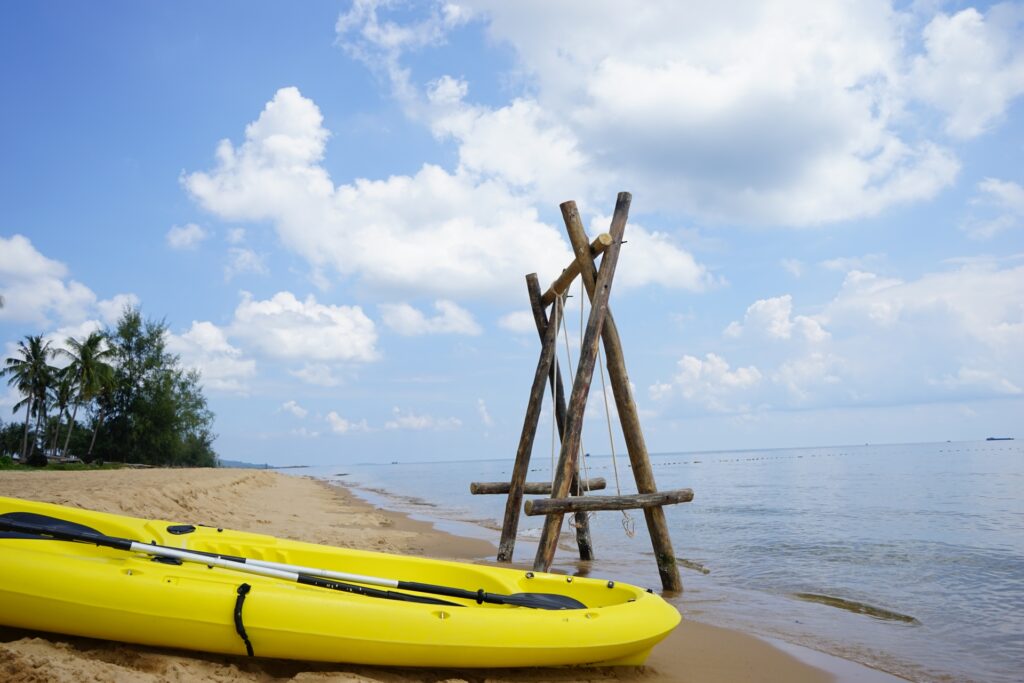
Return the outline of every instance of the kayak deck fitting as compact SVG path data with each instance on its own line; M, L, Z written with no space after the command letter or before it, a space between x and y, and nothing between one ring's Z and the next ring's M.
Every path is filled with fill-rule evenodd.
M678 612L658 596L640 588L616 582L332 547L225 529L135 518L0 496L0 625L142 644L229 654L359 664L431 667L510 667L576 665L637 665L681 621ZM330 579L337 572L367 581Z

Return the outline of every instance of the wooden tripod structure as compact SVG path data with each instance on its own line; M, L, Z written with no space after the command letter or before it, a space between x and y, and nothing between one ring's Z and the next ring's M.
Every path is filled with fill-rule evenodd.
M526 501L526 515L547 515L533 567L537 571L547 571L551 566L565 513L574 512L581 560L593 559L587 511L643 509L663 586L666 591L681 591L682 585L662 505L691 501L694 493L689 488L658 493L628 377L621 342L608 303L632 196L626 191L618 194L609 232L589 242L574 201L559 205L576 258L543 295L535 273L525 277L541 348L510 483L473 483L471 492L508 493L497 561L511 562L524 492L531 488L540 493L550 492L551 498ZM582 493L581 488L603 488L604 481L589 480L582 486L578 485L583 418L601 342L603 346L612 390L637 487L638 495L569 497L571 492ZM545 309L565 294L577 275L581 277L592 306L581 344L580 356L569 397L566 403L561 375L554 361L557 336L562 321L554 313L550 322ZM554 413L562 444L551 486L525 483L544 394L550 382L554 396ZM600 268L594 262L601 255Z

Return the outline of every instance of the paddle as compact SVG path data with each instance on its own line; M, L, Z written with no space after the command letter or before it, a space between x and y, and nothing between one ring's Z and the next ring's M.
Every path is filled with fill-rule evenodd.
M140 543L127 539L103 535L87 527L68 522L29 513L9 513L0 517L0 529L32 537L87 543L119 550L142 553L160 557L224 568L246 573L293 581L300 584L309 585L377 598L449 606L462 606L445 600L380 590L349 584L291 571L255 566L216 555L187 551L151 544ZM45 526L30 522L11 520L11 514L52 520L61 524Z
M586 609L586 605L568 596L548 593L520 593L507 595L418 582L383 578L198 551L186 551L102 535L94 530L54 518L31 514L32 520L45 520L46 524L11 520L10 514L27 516L25 512L0 515L0 528L27 534L81 542L232 569L239 571L291 580L301 583L377 597L433 604L455 605L451 602L389 591L382 591L340 582L348 581L431 594L474 600L479 604L484 603L553 610L572 609Z

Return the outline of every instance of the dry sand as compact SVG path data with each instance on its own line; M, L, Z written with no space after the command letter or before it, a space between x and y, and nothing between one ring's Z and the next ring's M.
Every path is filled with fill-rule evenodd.
M699 683L754 682L814 683L834 680L826 671L809 666L753 636L686 620L655 650L644 667L495 670L415 670L257 659L186 652L0 628L0 681L12 683L159 681L286 681L303 682L358 681L389 683L459 681L498 683L504 681L557 682L624 681ZM255 470L125 470L69 472L0 472L0 494L136 516L200 523L334 545L455 559L478 559L494 554L492 544L439 532L430 525L364 503L346 490L315 479Z

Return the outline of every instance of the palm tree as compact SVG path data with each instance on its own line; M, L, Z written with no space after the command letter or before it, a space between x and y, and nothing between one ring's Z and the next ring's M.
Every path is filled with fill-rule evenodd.
M28 439L28 426L30 417L34 412L37 417L37 433L39 420L46 409L46 391L52 379L53 368L47 361L54 354L50 342L44 342L41 335L30 335L18 343L17 356L8 357L0 374L9 376L8 384L17 388L26 398L14 405L14 412L23 406L26 410L26 415L22 449L23 462L28 462L34 450L34 439L30 447Z
M62 349L60 353L71 360L67 369L77 386L77 397L72 401L73 408L63 449L66 456L79 405L88 403L95 399L110 382L113 376L113 368L107 361L114 357L114 351L106 342L106 335L99 331L93 331L83 342L69 336L66 341L69 350Z
M55 372L55 381L50 390L51 399L58 411L56 424L49 449L52 455L56 456L59 439L61 425L68 408L73 401L75 385L69 366Z
M103 378L101 382L96 396L98 408L98 413L90 443L85 460L88 462L92 462L92 455L99 429L104 419L107 410L114 400L113 395L115 387L115 381L114 374L110 373L107 377Z

